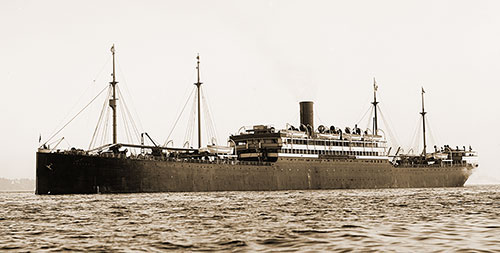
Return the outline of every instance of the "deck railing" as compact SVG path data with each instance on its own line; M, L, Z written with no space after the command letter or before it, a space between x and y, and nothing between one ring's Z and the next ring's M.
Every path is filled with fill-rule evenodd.
M92 154L80 151L65 151L61 152L55 152L58 153L89 156L109 158L126 159L138 160L157 161L163 161L178 162L189 163L212 164L220 164L243 165L268 166L273 164L271 162L259 161L244 161L233 159L229 159L219 158L211 159L187 158L158 156L146 155L127 155L119 153L118 154L112 153Z

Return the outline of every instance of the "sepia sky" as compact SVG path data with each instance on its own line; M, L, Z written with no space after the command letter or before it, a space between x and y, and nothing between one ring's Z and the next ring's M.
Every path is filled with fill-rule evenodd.
M373 77L379 85L380 108L391 130L381 121L380 127L398 138L395 142L407 149L417 140L421 148L421 137L415 134L419 120L421 86L426 90L426 107L432 137L428 137L431 145L471 146L480 153L480 167L467 183L500 183L500 167L496 159L500 150L499 112L500 74L500 3L496 1L273 1L266 0L245 1L23 1L0 1L0 112L1 118L0 177L15 178L35 178L35 154L40 133L43 143L105 87L111 79L111 44L116 44L117 79L140 131L147 131L157 142L164 143L196 82L195 57L198 52L201 58L201 78L220 144L225 144L228 136L237 132L240 127L268 123L279 129L289 123L296 126L299 120L298 101L309 100L315 101L315 124L335 125L339 127L354 126L368 109L373 95ZM65 137L59 148L76 146L87 150L105 98L100 97L54 139ZM183 146L190 110L189 104L171 136L175 146ZM126 143L124 130L119 127L118 140ZM369 125L365 118L359 125L363 128Z

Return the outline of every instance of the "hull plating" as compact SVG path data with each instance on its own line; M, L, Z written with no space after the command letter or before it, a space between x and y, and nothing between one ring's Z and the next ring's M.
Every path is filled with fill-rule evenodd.
M470 167L459 166L445 167L393 167L390 163L378 161L319 159L281 158L275 163L268 165L217 163L203 163L137 159L51 153L37 153L36 182L36 194L75 194L106 193L158 192L181 191L248 191L327 189L397 188L422 187L462 187L474 169Z

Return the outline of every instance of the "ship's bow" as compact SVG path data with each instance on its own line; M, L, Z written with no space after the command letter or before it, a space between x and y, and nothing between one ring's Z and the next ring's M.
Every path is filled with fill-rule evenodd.
M36 155L36 186L35 193L38 194L49 194L50 192L49 184L50 179L49 168L51 167L49 162L48 161L48 153L42 152L37 152Z

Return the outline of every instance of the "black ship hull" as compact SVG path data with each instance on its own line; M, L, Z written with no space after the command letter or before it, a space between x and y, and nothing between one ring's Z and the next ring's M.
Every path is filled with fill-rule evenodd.
M260 191L283 190L328 189L398 188L443 187L462 187L473 171L473 166L460 165L448 166L395 167L385 160L334 159L280 158L275 163L260 163L223 161L211 162L199 160L147 159L139 159L116 156L105 157L81 154L51 153L38 152L36 170L36 194L80 194L113 193L221 191Z

